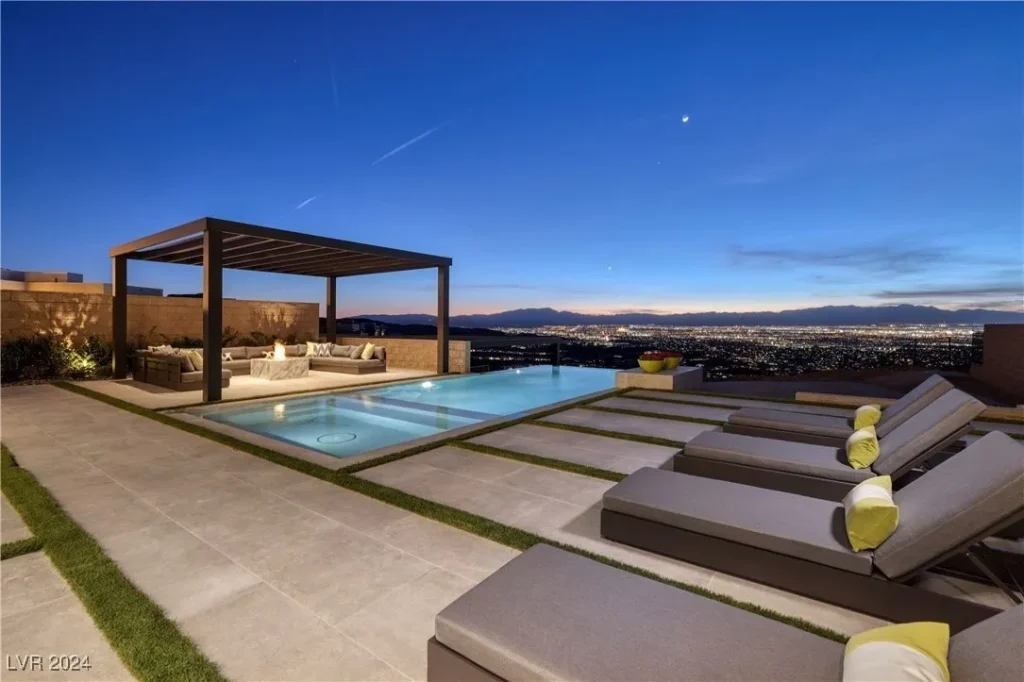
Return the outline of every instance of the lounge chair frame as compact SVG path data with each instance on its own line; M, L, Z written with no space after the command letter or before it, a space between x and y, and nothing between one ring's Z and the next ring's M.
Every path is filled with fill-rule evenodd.
M680 473L727 481L831 501L841 501L857 483L790 472L713 459L687 454L684 447L673 458L673 470ZM954 445L963 436L972 428L968 425L959 429L891 474L895 487L899 488L898 479ZM759 435L745 432L741 435ZM726 428L726 432L737 433Z
M437 641L436 637L431 637L427 643L427 679L438 681L477 682L506 682L503 678L499 677L453 650Z
M895 622L928 621L948 622L952 633L956 633L1000 612L997 608L915 587L914 581L931 567L968 550L975 544L1013 523L1024 519L1024 511L1018 512L894 581L876 571L869 575L860 574L640 518L602 508L601 517L601 534L604 538L773 587Z

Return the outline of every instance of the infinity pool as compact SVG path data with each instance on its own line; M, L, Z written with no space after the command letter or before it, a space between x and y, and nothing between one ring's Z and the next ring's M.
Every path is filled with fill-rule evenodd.
M534 366L525 368L439 380L426 381L308 398L297 398L245 408L223 410L205 415L208 419L338 457L346 457L463 427L500 417L506 417L614 387L615 370L593 368Z

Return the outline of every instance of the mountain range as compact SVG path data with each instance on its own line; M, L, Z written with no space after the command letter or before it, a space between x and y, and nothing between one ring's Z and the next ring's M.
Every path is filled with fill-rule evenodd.
M451 316L449 322L450 326L491 328L498 327L533 327L554 325L565 326L593 324L612 325L646 324L692 326L772 326L910 324L972 324L1024 323L1024 313L982 309L946 310L934 307L904 304L891 306L830 306L779 311L749 312L712 312L665 314L640 313L590 314L544 308L517 309L495 313ZM359 317L395 324L436 324L436 316L424 314L368 314Z

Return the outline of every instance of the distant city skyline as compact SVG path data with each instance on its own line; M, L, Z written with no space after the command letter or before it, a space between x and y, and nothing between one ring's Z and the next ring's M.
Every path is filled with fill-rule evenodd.
M1024 309L1024 50L1018 37L1024 10L1020 3L520 3L4 3L0 7L0 95L2 99L2 265L10 269L81 271L89 281L109 281L108 247L205 214L452 257L452 315L545 307L593 314L775 311L836 305L916 304L946 308ZM433 313L436 302L434 273L426 271L341 280L338 314ZM312 278L227 271L224 295L239 298L321 301L324 284ZM181 294L200 290L201 269L132 262L129 283Z

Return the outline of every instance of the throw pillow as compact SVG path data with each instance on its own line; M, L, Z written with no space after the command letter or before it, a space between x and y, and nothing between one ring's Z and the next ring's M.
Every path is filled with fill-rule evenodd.
M232 353L228 352L222 352L222 361L231 361L233 360L232 355Z
M201 352L195 350L191 350L187 352L187 353L196 371L202 371L204 366L203 356Z
M876 404L872 404L858 407L855 412L854 425L855 430L878 424L882 415L881 406Z
M354 346L349 356L350 359L359 359L366 344L362 344L360 345Z
M315 348L316 344L315 342L307 341L306 344L306 357L315 357Z
M331 352L332 356L336 357L349 358L352 352L353 346L349 345L337 345L336 343L333 347Z
M271 351L263 351L263 358L266 359L273 359L275 355L274 350L269 350Z
M374 346L374 358L381 361L385 361L386 353L385 348L382 346Z
M946 623L930 622L915 622L877 628L852 636L846 644L843 667L843 682L872 682L882 680L889 682L949 682L950 678L948 669L949 627Z
M846 441L846 451L849 464L855 469L863 469L868 467L879 457L879 445L874 426L868 426L854 432Z
M844 498L843 503L845 509L846 531L851 547L856 551L876 548L889 538L896 529L899 519L899 511L892 498L892 485L890 476L881 476L868 479L855 486Z
M192 372L196 371L192 361L188 353L186 352L182 352L177 354L181 357L181 370L184 372Z
M318 343L314 344L314 357L331 357L331 350L334 344L329 342L327 343Z
M159 354L164 354L173 353L174 350L172 346L164 344L165 345L152 346L148 346L148 351Z
M373 357L375 346L371 343L366 343L359 357L363 360L369 360Z

